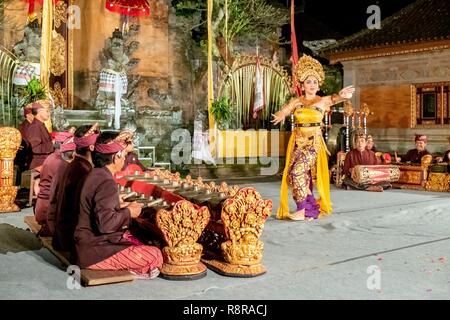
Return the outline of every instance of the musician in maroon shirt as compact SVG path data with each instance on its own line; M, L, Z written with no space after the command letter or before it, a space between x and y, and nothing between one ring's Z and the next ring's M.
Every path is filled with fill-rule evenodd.
M397 162L412 163L420 164L421 162L422 157L426 155L430 155L429 151L426 149L427 141L427 136L425 135L420 134L416 134L415 139L415 149L410 149L404 157L397 157Z
M20 131L22 138L21 144L19 149L14 160L14 164L19 167L18 168L17 176L16 181L16 185L21 185L21 173L29 169L30 164L32 157L32 152L30 144L28 140L27 135L28 129L34 119L31 109L31 105L24 108L24 114L25 120L18 126L18 130Z
M76 148L74 160L69 164L63 173L59 181L59 185L55 191L55 196L51 204L49 212L49 222L50 228L53 232L52 246L57 250L62 251L67 251L71 253L71 259L74 264L75 260L74 254L75 250L74 232L78 221L80 195L85 179L93 167L92 160L92 153L94 149L95 142L99 133L97 124L92 125L83 125L76 129L74 136L74 143Z
M374 165L378 164L377 158L374 152L366 148L367 141L366 140L366 135L361 132L355 135L356 143L356 148L347 153L345 157L344 166L343 171L346 176L343 181L343 185L350 189L364 190L371 191L376 191L378 192L383 191L384 188L389 188L391 183L387 182L382 182L374 184L360 184L354 181L351 176L353 170L356 165Z
M32 159L30 165L30 169L34 169L40 172L44 161L54 150L54 143L44 123L46 121L50 118L50 102L46 100L40 100L32 103L32 112L34 119L28 128L27 133L27 137L32 149Z
M79 218L75 233L77 263L80 267L98 270L128 270L139 277L145 277L149 279L156 277L163 262L161 251L157 247L145 245L131 235L128 229L132 219L137 218L141 212L142 204L136 202L126 203L120 203L118 186L113 178L114 173L121 171L126 154L126 144L116 132L107 131L101 133L97 139L93 156L93 160L95 167L89 174L85 181L80 198L80 211Z
M39 189L35 209L35 220L42 226L39 234L42 236L52 236L52 232L49 230L48 223L48 211L51 197L58 179L62 172L73 159L75 147L72 137L73 137L73 133L69 132L57 132L55 135L55 152L46 158L42 166L42 170L40 176Z

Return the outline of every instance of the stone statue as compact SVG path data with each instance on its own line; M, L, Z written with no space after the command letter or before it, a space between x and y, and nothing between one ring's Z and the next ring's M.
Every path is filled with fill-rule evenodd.
M34 78L40 79L40 57L41 37L41 33L37 18L28 23L24 30L24 35L23 39L14 45L12 50L20 62L17 67L13 76L13 84L20 86L26 86L28 82Z
M135 105L133 95L139 81L139 77L128 76L128 72L137 65L140 59L130 59L131 54L137 49L139 43L135 41L131 41L131 37L135 36L139 30L139 26L133 25L130 30L124 33L116 28L111 37L107 39L105 47L100 54L100 60L102 67L99 77L98 86L98 92L95 103L95 106L106 119L108 128L121 129L121 123L126 123L133 119L135 112Z
M56 131L66 131L70 125L69 122L65 116L63 107L59 106L53 108L51 116L53 129Z

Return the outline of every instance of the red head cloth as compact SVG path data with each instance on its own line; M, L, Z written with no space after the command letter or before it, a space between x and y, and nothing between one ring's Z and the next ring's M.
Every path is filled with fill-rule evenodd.
M57 142L63 143L63 142L72 137L73 137L73 134L69 132L65 131L66 132L52 132L51 135L53 139Z
M126 145L121 142L119 142L114 140L110 142L105 144L96 144L95 147L95 151L101 153L105 154L109 154L116 153L125 149L126 147Z
M72 136L65 140L60 146L60 152L63 153L69 151L73 151L76 149L76 145L74 142L74 137Z
M31 106L32 109L37 110L41 108L50 108L51 106L51 101L49 100L43 99L34 102L26 106Z
M385 163L391 163L391 155L389 153L385 153L383 156Z
M425 135L416 134L415 139L415 141L423 141L423 142L427 143L427 136Z
M90 145L95 145L96 140L99 133L98 127L98 123L95 123L84 135L83 137L74 137L74 142L78 148L82 148L87 147Z
M132 142L132 137L133 133L130 131L121 131L115 139L108 143L104 144L96 144L94 149L98 152L107 154L114 153L121 151L125 149L126 149L127 145Z
M32 113L32 108L28 106L24 107L24 117L28 116L27 115Z

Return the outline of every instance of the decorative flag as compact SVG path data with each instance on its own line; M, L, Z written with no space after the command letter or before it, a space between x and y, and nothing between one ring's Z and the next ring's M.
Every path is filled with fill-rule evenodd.
M128 16L148 16L150 13L150 9L149 4L147 0L107 0L105 4L105 8L110 11L113 12Z
M254 97L253 114L253 118L256 119L258 115L258 111L259 112L263 109L265 102L264 104L263 82L263 76L261 68L259 55L258 54L256 60L255 81L255 93Z
M302 94L301 90L297 81L294 70L298 62L298 51L296 37L295 25L294 4L294 0L291 0L291 33L292 55L292 70L293 88L294 92L299 96L303 95Z

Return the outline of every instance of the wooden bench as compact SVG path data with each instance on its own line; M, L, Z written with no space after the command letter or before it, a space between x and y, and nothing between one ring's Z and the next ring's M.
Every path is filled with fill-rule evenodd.
M129 271L125 270L97 270L81 269L81 281L84 286L91 286L124 282L133 281L134 279L133 275ZM42 246L49 250L50 252L58 258L65 267L66 267L72 264L69 261L69 253L55 250L52 245L52 237L42 237L38 236L42 244ZM25 216L24 221L29 227L30 231L37 235L41 227L36 221L34 216Z

